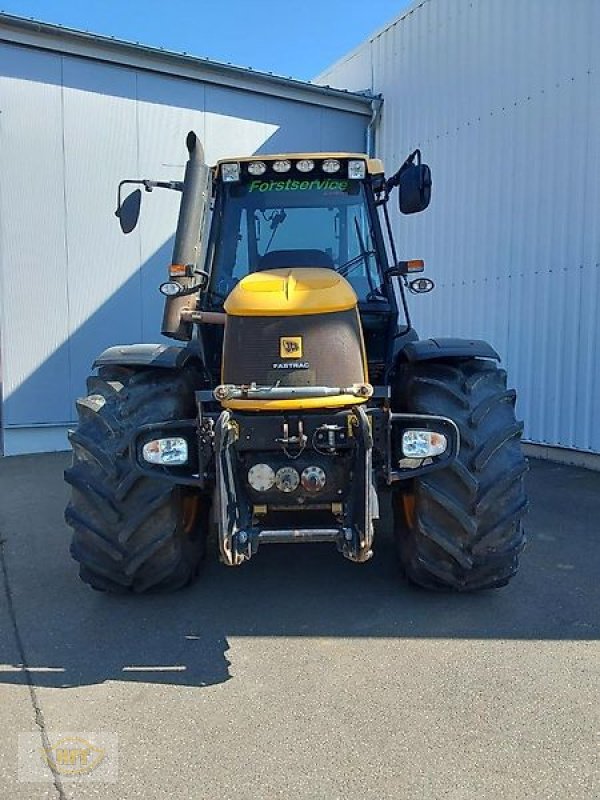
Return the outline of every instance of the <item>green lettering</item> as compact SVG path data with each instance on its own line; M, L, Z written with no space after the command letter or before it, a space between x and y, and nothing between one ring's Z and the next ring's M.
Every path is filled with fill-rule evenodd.
M349 187L349 180L325 178L327 179L298 180L294 179L262 181L258 180L252 180L249 186L249 192L259 191L261 192L274 191L278 192L283 191L299 191L313 190L348 191Z

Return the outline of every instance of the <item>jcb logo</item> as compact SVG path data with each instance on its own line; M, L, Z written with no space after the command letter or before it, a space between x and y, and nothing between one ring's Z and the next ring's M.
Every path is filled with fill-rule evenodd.
M302 342L302 337L298 336L299 337L280 337L280 358L302 358L303 353Z

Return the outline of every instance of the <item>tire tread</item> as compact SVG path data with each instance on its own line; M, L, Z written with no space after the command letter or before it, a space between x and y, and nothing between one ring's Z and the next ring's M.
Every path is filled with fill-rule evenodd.
M204 549L205 531L198 531L194 538L181 530L181 490L170 482L141 474L130 459L129 442L132 431L146 422L167 421L194 415L194 389L198 387L200 379L195 371L173 373L163 370L102 367L98 374L90 377L87 383L89 395L76 403L79 419L79 426L70 436L73 452L73 465L65 471L65 479L72 487L71 499L65 511L65 520L73 529L71 555L79 562L81 579L99 591L135 592L173 590L185 585L195 577Z
M506 388L506 372L488 360L468 359L451 365L432 362L407 366L393 389L393 405L399 411L436 414L451 418L457 425L461 435L460 452L455 462L445 469L414 479L411 489L414 493L415 505L413 525L409 525L404 515L401 490L397 490L394 500L396 541L403 572L413 583L435 590L475 591L506 585L517 571L521 552L526 542L521 521L528 507L523 478L528 468L520 443L524 425L515 418L516 391Z

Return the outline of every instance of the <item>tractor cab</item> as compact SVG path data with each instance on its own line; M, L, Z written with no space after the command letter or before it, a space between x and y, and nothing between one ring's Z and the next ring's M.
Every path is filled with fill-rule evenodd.
M221 161L216 168L214 221L211 234L216 242L208 301L218 305L240 279L254 272L273 268L316 267L336 270L352 284L360 303L386 303L387 299L383 278L388 263L376 220L371 179L381 177L383 169L380 161L353 154L320 154L307 157L302 155L265 157L261 160Z

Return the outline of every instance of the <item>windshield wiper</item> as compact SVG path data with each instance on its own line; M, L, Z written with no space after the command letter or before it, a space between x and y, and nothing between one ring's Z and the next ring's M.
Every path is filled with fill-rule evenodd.
M369 257L376 254L376 250L365 250L356 256L340 265L336 270L339 274L345 277L357 266L363 262L367 262Z
M365 244L357 217L355 215L354 222L358 241L360 248L360 254L341 265L337 270L343 277L347 277L350 271L363 261L366 266L367 278L371 292L375 293L375 287L373 283L372 277L368 262L369 257L376 254L376 250L367 250Z
M274 210L270 216L267 216L264 210L261 211L265 220L270 223L271 235L266 248L263 254L264 255L269 251L276 233L280 225L286 220L287 216L286 212L283 208L279 210Z

